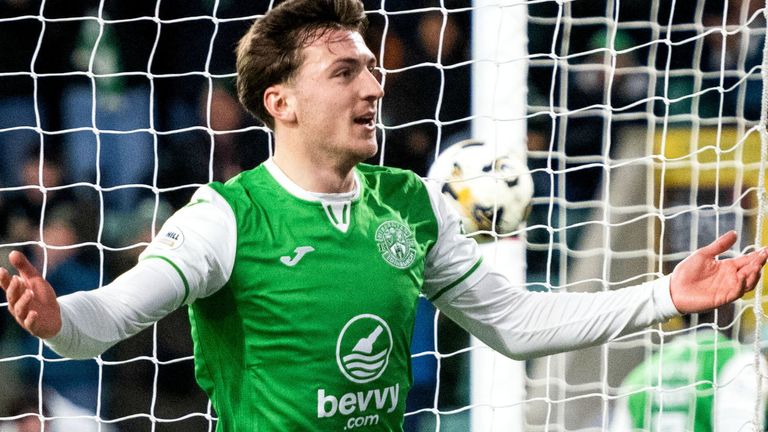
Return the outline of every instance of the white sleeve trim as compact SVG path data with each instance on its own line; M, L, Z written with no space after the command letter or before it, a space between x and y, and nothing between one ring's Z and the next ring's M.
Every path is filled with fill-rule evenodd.
M672 276L668 275L644 284L652 287L653 301L657 308L658 320L663 322L673 317L681 315L675 306L671 297L670 285L671 277Z

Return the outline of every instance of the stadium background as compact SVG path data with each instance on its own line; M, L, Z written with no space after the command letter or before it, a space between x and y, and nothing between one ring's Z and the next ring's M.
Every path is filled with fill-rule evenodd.
M48 276L61 293L104 284L129 267L162 220L185 203L198 184L226 179L263 161L269 154L270 136L241 110L233 96L234 44L255 17L264 12L271 2L140 0L128 2L2 0L0 4L0 35L0 65L0 145L5 153L0 164L0 261L11 248L22 248L46 267ZM670 252L660 265L665 271L691 249L727 226L740 227L743 250L755 237L756 193L719 186L728 176L707 181L706 169L695 172L700 185L691 195L691 168L687 165L660 181L652 160L625 172L637 180L622 183L629 205L651 202L665 211L716 203L709 214L706 209L684 216L649 220L614 247L619 231L605 239L605 201L621 182L605 183L610 158L645 157L650 142L658 154L690 146L692 129L719 142L726 135L739 142L759 118L762 96L759 70L765 25L755 2L675 2L621 2L528 3L528 160L537 188L526 237L529 290L556 290L569 283L592 278L578 269L593 268L606 283L571 286L578 290L614 288L633 273L660 270L658 251ZM424 175L439 149L471 135L471 4L467 1L365 1L372 22L366 36L375 54L385 47L380 63L387 73L382 117L386 147L372 162L407 168ZM191 413L210 413L206 400L194 383L186 312L181 309L151 329L107 352L100 367L96 362L46 362L45 383L74 401L100 409L104 419L125 419L114 425L123 430L207 430L210 422L202 415L154 425L152 419L180 419ZM37 341L23 335L4 311L0 323L0 418L18 414L19 407L37 406L40 372ZM431 405L439 378L438 408L447 411L468 405L467 356L459 354L443 357L438 378L432 371L433 358L420 357L412 406ZM447 320L439 319L438 352L460 353L469 338ZM608 262L597 252L607 244L616 250L639 248L638 254ZM725 23L743 26L730 38L705 31ZM582 409L575 409L576 419L559 419L580 428L590 424ZM650 336L615 375L641 359ZM745 163L755 162L753 138L742 155ZM416 341L429 345L431 314L426 312L424 338ZM97 139L103 150L98 173L94 157ZM576 372L577 380L590 381L594 370ZM38 175L42 159L44 194ZM93 120L97 128L113 132L94 134ZM100 192L92 186L98 182L108 190ZM667 37L675 44L653 43ZM151 187L111 188L126 184Z

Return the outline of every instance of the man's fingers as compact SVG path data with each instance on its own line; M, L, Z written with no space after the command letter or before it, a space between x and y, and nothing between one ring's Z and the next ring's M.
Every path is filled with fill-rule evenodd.
M754 252L754 256L755 262L757 262L760 267L764 266L768 260L768 247L764 247Z
M763 250L754 252L749 261L738 269L737 271L739 279L744 281L746 289L749 290L753 289L759 280L761 275L761 271L765 263L765 259L763 257Z
M766 260L768 260L768 249L762 248L747 254L731 259L738 269L754 266L756 267L758 272L766 263Z
M702 248L698 251L706 256L713 258L725 252L731 248L735 243L737 239L737 233L733 230L724 234L714 241L708 245Z
M26 290L21 296L17 302L12 306L13 314L18 318L20 322L23 321L28 314L30 304L34 297L32 290Z
M26 286L21 279L17 276L12 276L10 282L6 291L6 295L9 305L12 306L17 302L25 290Z
M754 265L758 265L764 258L763 248L759 250L755 251L736 257L730 259L737 268L742 268L746 266Z
M10 283L11 279L10 273L4 268L0 267L0 286L3 290L7 290Z
M33 330L38 316L38 313L35 311L31 311L24 320L23 325L26 329L28 329L31 333L36 334L36 330Z
M9 255L9 260L12 265L16 268L19 274L25 278L32 279L30 278L39 277L40 275L36 268L31 264L24 254L18 251L12 251Z
M749 275L748 275L745 280L745 286L744 293L748 292L753 290L757 284L759 280L759 274L754 273Z

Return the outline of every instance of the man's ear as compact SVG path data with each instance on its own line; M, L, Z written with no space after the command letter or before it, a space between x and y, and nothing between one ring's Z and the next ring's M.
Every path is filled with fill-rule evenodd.
M290 89L280 83L267 88L264 93L263 103L267 110L276 122L287 123L292 123L296 121L296 116L292 101Z

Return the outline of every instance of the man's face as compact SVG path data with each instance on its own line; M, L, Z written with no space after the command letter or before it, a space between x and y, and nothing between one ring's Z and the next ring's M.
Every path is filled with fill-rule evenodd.
M376 102L385 94L375 74L375 58L364 42L360 34L349 30L331 30L303 50L303 62L289 86L292 90L297 126L309 153L321 161L327 159L359 162L373 156L377 150L375 127Z

